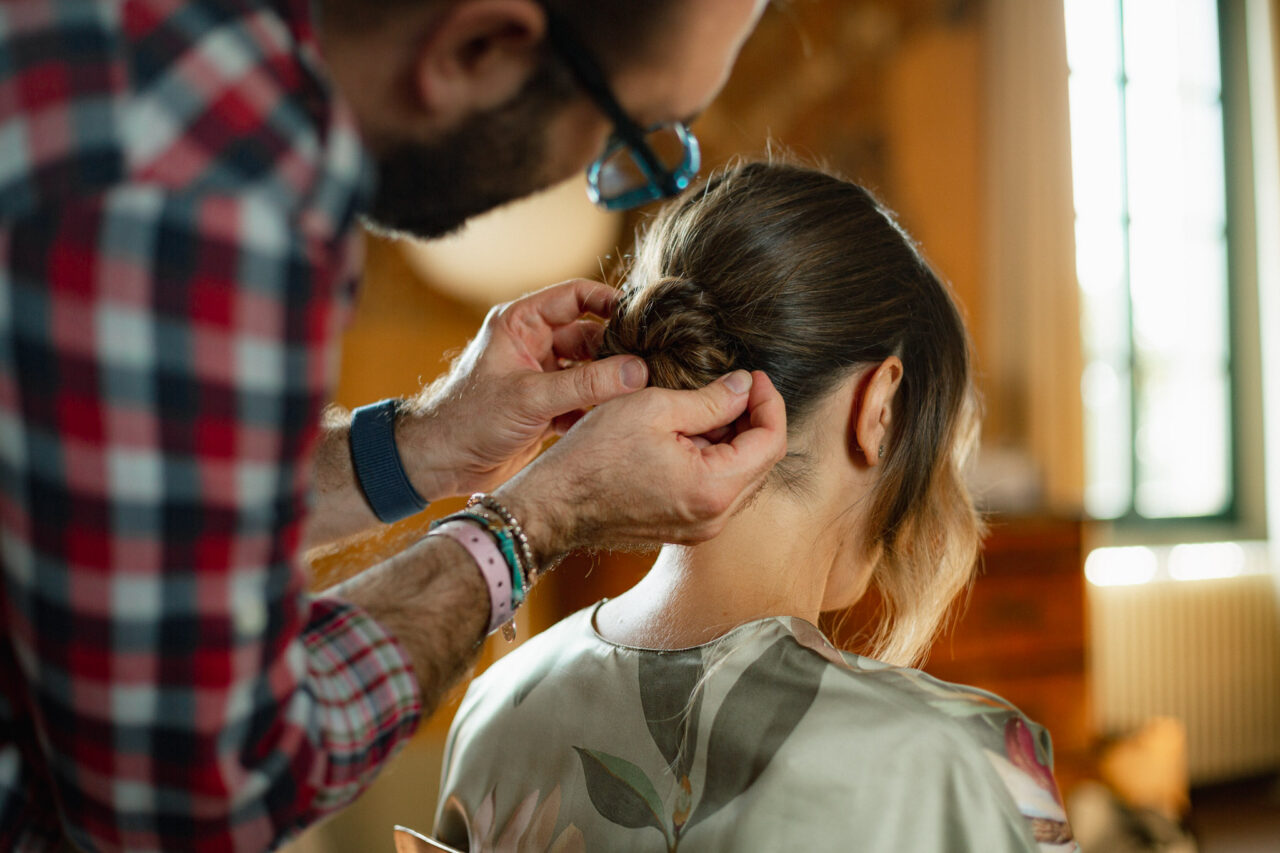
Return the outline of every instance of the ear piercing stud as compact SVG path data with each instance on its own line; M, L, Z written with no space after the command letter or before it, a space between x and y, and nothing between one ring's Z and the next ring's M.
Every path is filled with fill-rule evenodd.
M885 454L885 448L884 444L879 446L878 454L879 458L883 458Z

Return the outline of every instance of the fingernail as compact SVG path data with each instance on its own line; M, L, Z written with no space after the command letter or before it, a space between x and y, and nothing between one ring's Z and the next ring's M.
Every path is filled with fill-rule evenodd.
M620 373L624 386L637 389L645 387L647 381L647 367L641 359L634 358L628 360L621 366Z
M750 373L744 370L737 370L727 375L724 380L726 386L732 392L736 394L741 394L746 392L751 388L752 382L752 378Z

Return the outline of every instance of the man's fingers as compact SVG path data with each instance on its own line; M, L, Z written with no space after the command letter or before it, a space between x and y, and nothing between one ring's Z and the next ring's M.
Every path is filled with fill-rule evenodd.
M746 428L740 429L730 442L707 448L708 461L715 466L732 467L737 470L752 473L752 478L772 468L786 453L786 413L784 401L765 373L757 371L752 374L753 381L745 414Z
M580 320L554 329L552 337L552 357L580 361L587 361L594 358L605 333L604 326L598 322L590 320Z
M704 434L701 438L705 439L707 444L718 443L729 437L733 433L734 425L722 427L712 430ZM743 420L743 416L739 416L735 424Z
M616 356L606 359L549 373L531 375L526 381L534 384L530 414L537 419L553 420L563 414L595 406L645 387L648 379L647 367L642 359L632 356Z
M527 307L535 312L546 325L554 327L572 323L584 314L592 314L606 319L611 316L619 294L615 289L602 283L583 279L577 279L549 287L524 298L528 300Z
M585 416L586 412L582 410L576 410L558 416L553 420L552 425L553 432L557 435L562 436L566 434L573 426Z
M786 453L786 415L783 400L764 373L757 371L750 375L751 386L742 412L725 431L726 439L716 443L708 442L704 434L691 439L701 455L705 475L700 484L704 508L712 510L720 519L694 537L699 541L718 532L723 519L732 514L758 487L762 479Z
M685 436L703 435L728 426L747 409L752 376L740 369L698 390L665 392L677 404L671 416L670 426Z

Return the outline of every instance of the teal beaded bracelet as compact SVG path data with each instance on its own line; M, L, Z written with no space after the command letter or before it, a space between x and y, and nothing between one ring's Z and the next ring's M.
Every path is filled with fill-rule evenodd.
M480 507L493 513L500 518L509 529L515 542L518 546L524 572L531 586L542 575L534 555L531 544L523 527L507 507L491 495L483 493L478 493L471 496L467 504L467 509L474 509Z

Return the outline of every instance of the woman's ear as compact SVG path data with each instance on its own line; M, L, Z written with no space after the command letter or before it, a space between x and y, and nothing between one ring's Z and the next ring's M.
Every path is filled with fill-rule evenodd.
M855 445L852 450L856 458L864 460L869 467L876 467L883 461L889 450L887 444L893 417L893 401L903 378L904 368L900 358L891 355L862 378L855 393L853 419Z
M541 47L546 35L546 15L537 0L459 0L445 5L418 48L413 70L414 95L433 125L442 128L453 128L470 115L492 109L507 103L519 93L536 70L543 56Z

